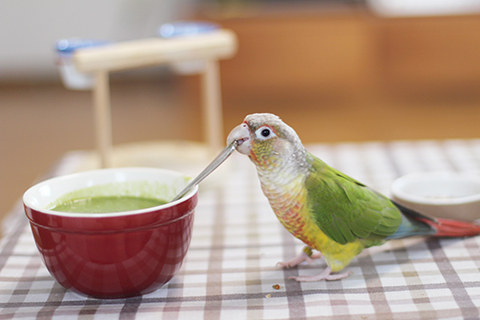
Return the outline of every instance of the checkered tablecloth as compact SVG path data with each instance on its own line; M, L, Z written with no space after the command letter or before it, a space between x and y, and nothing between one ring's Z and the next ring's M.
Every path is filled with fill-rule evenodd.
M182 269L168 284L151 294L130 299L102 300L78 296L63 288L51 277L41 261L20 202L5 222L3 236L0 243L0 319L51 319L203 319L355 319L478 319L480 314L480 237L460 239L419 238L391 241L383 246L367 249L346 268L354 273L341 281L305 283L288 280L289 276L317 274L325 265L321 260L315 265L302 265L289 269L275 268L276 263L294 257L304 246L284 230L276 219L261 191L254 167L245 156L234 154L228 161L228 171L224 171L218 181L207 188L201 188L198 207L196 211L192 242ZM308 149L331 165L388 195L391 182L400 175L421 171L454 171L480 174L480 140L450 140L446 141L410 141L328 144L309 145ZM83 152L73 152L63 157L50 176L73 172L84 156Z

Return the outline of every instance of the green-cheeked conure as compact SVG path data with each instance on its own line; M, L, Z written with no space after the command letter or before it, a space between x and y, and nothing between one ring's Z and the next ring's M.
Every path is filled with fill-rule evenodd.
M389 240L422 235L429 235L445 237L462 237L480 234L480 226L469 222L432 218L402 206L358 181L329 166L321 160L307 151L295 131L274 114L249 114L242 124L233 129L227 139L227 143L237 142L237 151L249 157L256 167L262 189L280 223L294 236L307 245L299 256L289 261L278 263L283 267L292 267L304 261L311 262L313 258L325 257L327 268L318 275L293 277L298 281L336 280L347 277L351 272L340 272L365 248L382 244ZM319 251L314 254L312 249Z

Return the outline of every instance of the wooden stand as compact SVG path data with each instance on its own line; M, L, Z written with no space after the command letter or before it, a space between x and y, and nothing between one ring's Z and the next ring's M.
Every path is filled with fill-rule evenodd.
M168 39L154 38L113 44L104 46L81 49L74 54L74 65L80 72L94 74L95 82L93 93L97 148L101 159L101 167L107 168L112 166L112 144L109 78L110 72L177 62L195 61L199 60L206 61L206 68L201 75L202 85L204 124L204 132L206 140L213 153L217 153L222 148L223 142L223 119L222 115L220 82L218 60L229 58L235 54L237 47L237 39L234 33L228 30L217 31L193 37L183 37Z

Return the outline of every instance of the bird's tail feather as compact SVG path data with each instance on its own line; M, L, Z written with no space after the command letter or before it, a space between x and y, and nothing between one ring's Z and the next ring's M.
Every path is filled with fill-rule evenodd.
M418 230L413 235L409 229L410 234L401 236L402 237L422 234L427 235L431 235L439 237L462 237L475 236L480 234L480 225L472 222L448 219L434 218L401 205L395 201L394 203L411 222L418 221L422 222L424 226L428 226L434 230L429 231L424 228L418 229L418 225L416 226Z
M475 224L470 222L462 221L447 219L437 219L434 221L428 219L416 218L419 220L429 225L437 231L433 236L442 237L462 237L475 236L480 234L480 225Z

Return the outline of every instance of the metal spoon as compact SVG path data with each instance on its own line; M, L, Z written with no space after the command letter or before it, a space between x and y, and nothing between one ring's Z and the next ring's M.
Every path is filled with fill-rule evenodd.
M239 144L242 144L238 140L234 140L221 151L219 155L194 179L178 194L174 197L172 201L175 201L180 199L194 187L197 185L211 173L231 155L236 149Z

